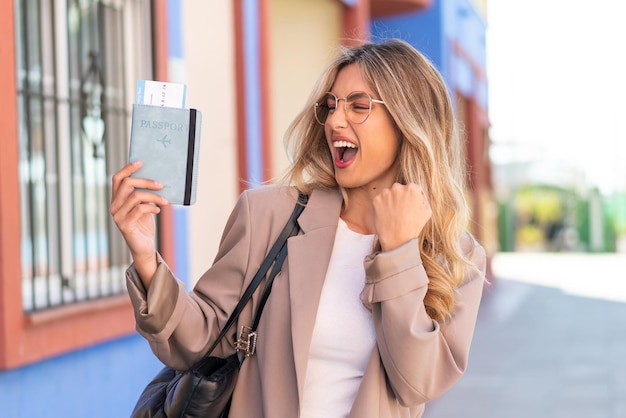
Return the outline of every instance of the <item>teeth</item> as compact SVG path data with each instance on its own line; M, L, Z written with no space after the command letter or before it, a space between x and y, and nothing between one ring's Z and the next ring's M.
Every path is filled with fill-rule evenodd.
M354 144L350 142L346 141L337 141L333 143L333 146L337 148L356 148L358 147Z

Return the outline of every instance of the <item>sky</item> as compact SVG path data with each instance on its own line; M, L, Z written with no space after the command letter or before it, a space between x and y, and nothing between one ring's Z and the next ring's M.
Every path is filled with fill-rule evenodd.
M598 186L603 192L626 191L626 48L624 44L626 40L626 2L619 0L527 0L523 1L489 0L487 16L487 69L489 88L490 137L493 142L491 156L494 163L541 161L537 176L556 178L566 182L573 179L587 187Z

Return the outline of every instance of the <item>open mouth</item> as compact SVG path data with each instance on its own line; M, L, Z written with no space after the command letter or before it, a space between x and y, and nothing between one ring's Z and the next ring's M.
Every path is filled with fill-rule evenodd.
M341 163L347 163L353 160L357 154L358 148L355 144L347 141L337 141L332 144L336 150L336 160Z

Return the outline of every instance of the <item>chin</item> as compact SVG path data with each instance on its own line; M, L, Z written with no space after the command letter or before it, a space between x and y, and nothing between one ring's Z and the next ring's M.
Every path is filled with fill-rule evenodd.
M339 187L345 189L351 189L359 186L358 185L358 184L351 180L350 179L342 178L342 176L336 176L335 179L338 186Z

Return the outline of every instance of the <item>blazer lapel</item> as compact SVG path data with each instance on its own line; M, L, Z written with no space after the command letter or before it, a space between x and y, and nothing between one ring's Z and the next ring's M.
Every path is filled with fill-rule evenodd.
M288 243L288 261L291 314L291 330L299 398L301 402L309 350L319 302L322 289L331 254L341 209L342 197L338 190L327 191L317 190L311 194L307 206L300 216L299 221L303 234L291 238Z

